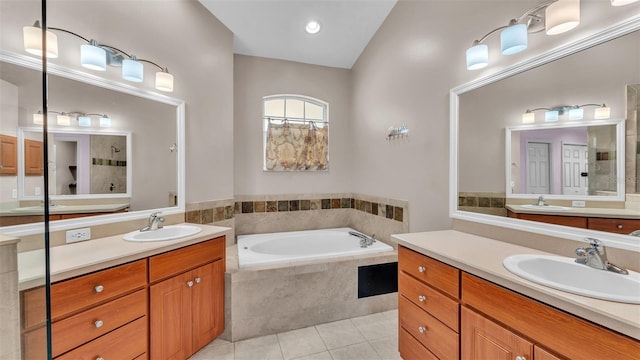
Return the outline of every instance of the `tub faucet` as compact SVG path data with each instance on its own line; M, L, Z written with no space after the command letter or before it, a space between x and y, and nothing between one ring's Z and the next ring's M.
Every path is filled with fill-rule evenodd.
M349 231L349 235L351 235L360 238L360 247L365 248L372 245L376 240L375 239L375 234L374 234L370 237L364 234L357 232L353 231Z
M576 263L584 264L591 267L602 270L615 272L616 273L627 275L629 271L609 262L607 256L605 247L599 239L591 238L586 238L590 245L589 247L583 247L577 248L575 252L580 257L575 260Z
M160 216L161 212L155 212L150 215L150 216L148 220L148 225L140 229L140 231L151 231L160 229L163 227L160 224L164 222L165 220L164 218Z

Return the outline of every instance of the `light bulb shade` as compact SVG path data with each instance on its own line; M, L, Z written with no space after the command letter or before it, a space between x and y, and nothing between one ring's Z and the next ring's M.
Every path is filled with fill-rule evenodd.
M61 114L57 115L57 124L63 126L70 126L71 122L70 120L70 116L69 116L65 114Z
M33 114L33 123L38 125L42 125L44 122L44 115L40 112Z
M106 52L103 48L89 44L82 44L81 47L81 65L86 68L93 70L100 71L106 71Z
M504 55L510 55L515 54L522 51L526 49L528 44L527 27L525 24L515 24L508 27L501 31L500 35L501 43L501 50Z
M174 79L173 75L165 71L160 71L156 72L156 78L155 85L156 89L161 90L159 91L171 92L173 91Z
M545 30L547 35L555 35L563 33L572 29L579 25L580 21L580 0L558 0L547 7L545 11Z
M143 65L139 62L134 59L126 59L122 61L122 77L126 80L134 82L143 82Z
M594 118L597 119L607 119L610 117L610 113L611 109L609 107L603 106L602 107L596 108L594 114Z
M320 23L314 20L312 20L307 23L305 27L305 31L310 34L315 34L319 32L321 28L321 27Z
M525 124L530 124L535 122L535 114L532 112L525 112L522 116L522 123Z
M559 116L559 112L555 110L545 111L545 121L548 122L553 122L558 121Z
M25 26L23 29L23 36L24 48L28 53L39 56L43 56L42 47L42 28L38 26ZM57 36L53 32L46 30L47 58L58 58L58 53Z
M105 115L99 119L99 126L102 127L111 127L111 120L109 117Z
M614 6L622 6L639 1L637 0L611 0L611 5Z
M79 116L78 119L79 126L87 127L91 126L91 118L87 116Z
M569 110L569 120L578 120L583 119L584 111L582 108L574 108Z
M466 61L468 70L475 70L483 68L488 65L488 46L484 44L477 44L467 49L466 54Z

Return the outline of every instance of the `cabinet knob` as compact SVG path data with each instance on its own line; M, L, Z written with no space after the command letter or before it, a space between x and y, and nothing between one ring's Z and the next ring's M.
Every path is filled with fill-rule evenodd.
M521 356L517 356L516 355L515 360L526 360L528 359L524 356L520 355Z
M423 266L420 266L419 265L418 270L420 273L424 273L426 270L427 269Z
M99 356L98 357L97 356L95 360L104 360L104 358Z
M617 227L619 229L623 229L624 226L622 224L618 224Z
M195 279L195 283L198 284L202 282L200 281L202 281L200 277L196 277Z
M419 295L418 299L420 302L424 302L426 299L427 298L423 295Z
M97 293L101 293L104 289L104 287L102 285L98 285L94 287L95 292Z
M104 324L105 323L101 320L96 320L94 323L94 324L96 328L101 328Z
M419 330L420 333L424 334L426 332L426 328L422 326L420 326L418 330Z
M187 284L188 287L192 287L194 283L192 282L194 281L188 281Z

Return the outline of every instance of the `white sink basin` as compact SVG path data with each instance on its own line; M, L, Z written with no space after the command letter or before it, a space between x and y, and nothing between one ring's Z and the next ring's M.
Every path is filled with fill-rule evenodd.
M571 207L567 207L554 205L544 205L528 204L524 204L526 205L521 205L522 208L547 211L565 211L573 209Z
M505 268L516 275L539 284L563 291L594 298L625 303L640 304L640 274L631 270L627 276L609 271L595 269L583 264L579 264L572 258L557 256L522 254L507 257L503 261Z
M157 230L141 231L139 230L128 233L124 235L124 240L135 242L147 242L173 240L194 235L200 232L202 228L192 225L168 225L170 226L165 226Z

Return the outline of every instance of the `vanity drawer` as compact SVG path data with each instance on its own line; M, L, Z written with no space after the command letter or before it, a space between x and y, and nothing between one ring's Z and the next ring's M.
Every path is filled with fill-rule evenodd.
M419 342L410 334L404 329L400 326L399 333L399 342L398 349L403 360L440 360Z
M398 292L415 304L435 317L456 332L458 332L459 320L459 303L442 294L421 282L416 280L402 272L399 272L399 285Z
M622 219L600 218L588 218L588 228L594 230L623 234L628 234L635 230L640 230L640 220L636 219Z
M59 355L109 332L136 319L146 315L147 311L147 290L143 289L131 294L72 316L56 322L52 323L53 353L54 357Z
M403 328L440 359L459 359L459 338L458 334L405 298L400 295L398 304L399 320L399 326Z
M139 288L145 287L147 282L147 264L146 260L140 260L126 264L56 283L51 286L51 303L52 319L54 320L63 316L116 297Z
M132 322L86 344L55 359L58 360L101 359L99 358L124 360L135 359L147 352L147 318L143 317Z
M217 238L158 255L149 258L149 282L152 283L186 271L205 264L225 257L225 236Z
M448 294L457 299L459 296L459 277L460 271L453 267L401 246L398 248L399 270L404 272L422 281L431 285L435 288Z

